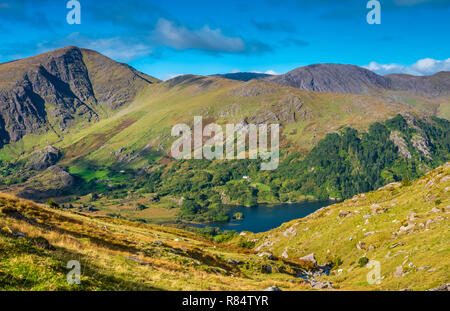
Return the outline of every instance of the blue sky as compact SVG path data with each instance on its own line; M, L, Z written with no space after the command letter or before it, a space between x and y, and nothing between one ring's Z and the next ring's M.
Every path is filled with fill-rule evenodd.
M116 60L127 63L148 74L164 79L180 74L208 74L244 71L283 73L300 66L316 63L343 63L364 66L381 74L400 72L415 74L431 74L438 71L450 69L450 0L381 0L381 25L370 25L366 22L367 0L190 0L166 0L162 1L138 0L119 1L79 0L81 7L81 25L69 25L66 21L66 16L69 11L66 7L67 0L0 0L0 63L71 45L94 49Z

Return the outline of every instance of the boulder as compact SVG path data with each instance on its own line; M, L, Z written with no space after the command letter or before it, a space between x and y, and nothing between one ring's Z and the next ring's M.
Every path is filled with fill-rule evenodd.
M339 217L343 218L351 214L350 212L346 211L340 211L339 213Z
M31 156L29 161L28 162L28 166L36 170L43 170L54 165L58 162L62 155L61 151L56 148L52 146L48 146L43 149L36 152Z
M387 211L388 209L389 208L384 208L381 206L377 204L372 204L371 207L372 215L375 215L383 213Z
M394 276L398 278L399 277L403 277L404 273L403 271L403 267L402 266L398 266L395 271L394 274Z
M310 254L303 257L299 258L299 260L310 262L314 265L317 265L317 260L316 262L315 254L313 253Z
M39 238L34 239L34 242L35 246L48 250L54 251L57 249L52 245L51 245L49 241L46 239L42 237L37 237Z
M415 228L416 225L414 223L408 222L406 226L401 226L398 232L398 234L405 232L411 231L411 230Z
M448 284L444 284L438 287L430 289L429 291L450 291L450 283L446 283Z
M331 289L332 287L332 283L328 281L321 281L311 280L310 283L311 287L317 289Z
M270 260L274 260L276 259L273 255L272 253L266 252L262 252L257 254L259 255L257 256L261 257L265 257Z
M268 288L263 291L282 291L281 289L275 286L272 286Z

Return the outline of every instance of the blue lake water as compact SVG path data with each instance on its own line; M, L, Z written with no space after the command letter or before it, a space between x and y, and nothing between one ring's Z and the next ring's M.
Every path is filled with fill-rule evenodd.
M283 223L296 219L305 217L310 214L323 207L335 203L333 202L326 201L324 202L309 202L288 204L266 205L260 205L256 207L237 207L232 209L231 213L240 212L244 215L244 220L233 220L227 223L215 223L203 225L198 225L198 227L204 227L208 226L213 227L217 227L223 230L236 230L237 232L246 231L254 232L255 233L267 231L280 226Z

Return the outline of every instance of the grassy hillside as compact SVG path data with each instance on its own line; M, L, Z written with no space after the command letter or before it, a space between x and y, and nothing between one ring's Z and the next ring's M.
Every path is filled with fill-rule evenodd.
M266 233L256 234L249 233L234 240L233 244L252 242L255 249L293 260L312 253L320 264L331 263L333 267L329 276L316 277L322 281L331 281L335 289L374 290L400 290L404 289L421 290L430 289L450 282L450 236L449 223L450 201L450 162L411 183L394 183L372 192L356 196L341 203L323 208L303 219L292 221ZM381 265L381 283L370 285L365 278L370 270L365 265L369 259L379 261Z
M266 233L254 234L246 232L220 245L195 233L174 228L131 222L108 217L99 217L52 208L0 193L0 289L5 290L261 290L273 285L285 290L308 290L331 281L331 288L338 290L397 290L406 289L421 290L433 288L449 282L449 246L450 162L410 184L395 183L373 192L359 195L342 203L326 207L303 219L292 221ZM71 260L78 260L81 265L81 285L69 285L66 281L66 263ZM369 269L364 266L368 259L381 262L381 284L368 285L366 278ZM316 274L320 270L307 260L298 258L313 253L319 264L329 263L332 269L329 276Z
M216 244L207 239L193 233L173 228L148 225L120 220L108 217L95 217L53 209L5 194L0 194L0 290L261 290L274 285L287 290L298 290L308 288L306 282L293 276L302 269L300 264L282 260L270 260L264 257L257 256L256 252L242 248ZM81 284L71 286L66 282L67 264L71 260L78 260L81 265ZM268 273L266 266L271 266L273 273Z

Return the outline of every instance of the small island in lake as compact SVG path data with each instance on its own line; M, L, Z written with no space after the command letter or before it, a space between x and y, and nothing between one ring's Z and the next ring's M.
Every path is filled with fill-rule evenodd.
M244 216L242 212L237 212L233 214L233 219L236 220L243 220L244 218Z

